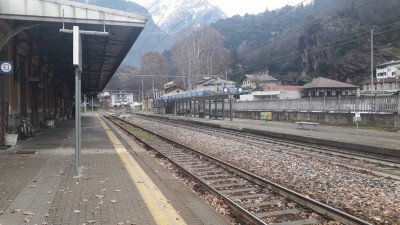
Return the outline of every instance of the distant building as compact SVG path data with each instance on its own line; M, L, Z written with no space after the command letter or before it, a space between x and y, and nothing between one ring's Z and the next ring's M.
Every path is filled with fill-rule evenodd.
M223 92L223 88L226 87L234 87L236 83L232 81L228 81L220 78L218 77L213 76L211 77L204 77L202 81L196 82L195 86L195 90L209 90L215 92Z
M327 78L319 77L310 82L303 86L302 92L302 96L303 98L312 97L328 97L349 96L356 96L357 94L358 87L354 85L341 82L334 80L332 80Z
M133 107L134 103L134 91L126 90L110 90L106 92L108 92L110 97L110 106L112 107L117 106L115 107L124 106L128 106Z
M398 61L393 61L384 63L376 66L376 78L379 79L391 78L398 76L400 76L400 60L396 60Z
M398 61L393 61L377 65L376 68L376 72L375 77L372 81L373 84L371 84L371 79L367 79L361 83L361 90L360 95L381 94L386 94L397 93L400 89L400 60L396 60Z
M164 94L162 95L173 95L179 93L187 91L185 90L187 89L183 88L176 84L172 83L170 85L166 86L164 86Z
M280 82L276 79L269 75L248 75L246 74L241 81L241 87L244 89L250 89L254 90L256 89L261 90L263 87L268 86L275 86L280 85Z
M361 90L360 94L363 95L378 94L388 94L397 93L400 89L400 76L395 76L397 77L392 77L377 79L373 79L373 88L371 92L371 82L370 78L368 81L368 79L361 83Z
M296 99L301 98L301 91L303 87L301 86L265 86L264 88L263 86L263 91L252 91L252 92L248 94L240 95L240 100L243 101L251 101L268 100L289 99Z

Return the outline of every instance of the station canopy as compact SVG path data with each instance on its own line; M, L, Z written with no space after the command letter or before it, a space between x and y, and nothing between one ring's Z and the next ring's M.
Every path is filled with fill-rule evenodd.
M109 32L109 36L89 35L82 35L82 92L98 92L102 91L110 79L129 51L143 29L147 20L145 16L70 1L60 0L0 0L0 20L5 21L12 31L23 29L26 35L20 35L18 39L14 39L14 47L19 44L26 44L37 47L29 53L29 57L41 56L42 63L49 65L57 78L73 87L74 79L74 68L72 64L72 53L73 47L72 38L72 34L59 32L62 28L72 30L74 26L79 26L79 30Z

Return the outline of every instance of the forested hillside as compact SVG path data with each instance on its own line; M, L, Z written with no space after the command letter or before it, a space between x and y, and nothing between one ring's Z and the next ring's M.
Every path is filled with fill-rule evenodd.
M295 7L287 6L279 10L269 11L256 15L237 16L216 22L212 26L224 36L224 44L231 52L231 79L238 81L246 73L256 73L268 71L272 75L282 80L287 84L301 84L307 82L314 77L322 76L356 84L370 76L370 45L371 29L374 29L374 65L392 60L400 59L400 15L398 11L400 7L400 1L396 0L315 0L311 5L299 5Z

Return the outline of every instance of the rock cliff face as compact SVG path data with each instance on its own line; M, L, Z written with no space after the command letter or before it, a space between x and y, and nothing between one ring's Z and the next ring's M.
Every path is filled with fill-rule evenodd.
M319 22L309 26L299 39L299 46L301 53L302 70L300 74L310 76L323 76L346 82L359 83L369 77L371 72L371 47L370 30L357 20L350 18L333 18L324 21L323 23ZM400 50L399 45L400 40L396 40L388 45L385 36L380 33L374 37L374 65L393 60L398 59Z
M234 17L218 21L213 25L224 37L224 45L231 50L234 67L231 68L235 77L242 77L244 73L258 73L268 70L270 74L288 84L303 84L309 82L312 78L321 76L346 82L358 83L370 77L371 72L370 33L371 28L375 25L374 46L374 66L388 61L400 59L400 15L398 11L400 1L396 0L375 1L367 0L313 0L311 4L300 6L294 8L290 7L265 12L258 15L249 15L242 17ZM244 72L240 70L244 67Z
M336 51L337 44L340 42L334 40L338 40L345 35L344 34L343 24L330 21L329 23L325 23L323 24L318 22L309 26L304 32L303 36L299 37L299 47L301 50L301 60L303 69L302 74L308 74L317 72L324 76L328 75L328 73L332 73L333 66L330 61L334 60L337 56Z

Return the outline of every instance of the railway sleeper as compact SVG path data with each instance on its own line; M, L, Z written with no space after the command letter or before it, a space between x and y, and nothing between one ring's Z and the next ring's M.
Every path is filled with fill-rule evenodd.
M209 174L212 175L210 174L226 173L226 171L222 170L218 167L214 166L214 167L203 168L195 170L195 173L199 175L205 174Z
M256 194L242 195L228 196L235 199L236 200L252 199L259 198L265 198L270 197L270 195L263 193L260 193Z
M230 183L234 184L241 183L239 182L241 181L236 178L226 178L222 179L215 179L205 180L206 183L207 181L207 183L212 185L223 184Z
M303 211L295 208L293 209L288 209L272 211L267 212L255 213L256 216L261 218L266 217L275 217L280 216L293 215L297 215L301 213Z
M259 202L247 204L244 205L245 208L259 208L272 206L279 205L285 205L289 202L286 199L282 198L283 199L268 201Z
M253 191L256 189L253 187L249 187L251 188L234 189L230 189L218 191L225 195L234 195L236 193L241 193L246 192Z
M211 174L198 175L197 177L201 178L202 179L208 180L211 179L209 180L214 179L223 179L227 178L232 177L232 175L224 173L219 173L221 174L215 174L209 175Z
M318 224L324 221L324 220L319 219L315 218L308 218L310 219L298 220L294 221L290 221L279 223L273 223L273 225L303 225L314 224Z
M233 183L223 184L213 185L212 184L213 188L219 189L217 188L231 188L244 187L250 185L246 182L243 182L239 183Z

